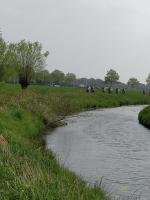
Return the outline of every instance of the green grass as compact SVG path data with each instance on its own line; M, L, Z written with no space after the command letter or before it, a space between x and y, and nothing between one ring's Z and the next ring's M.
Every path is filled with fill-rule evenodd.
M146 127L150 129L150 106L148 106L141 111L140 112L138 118L140 123L144 125Z
M46 127L55 127L61 124L59 119L62 119L67 115L94 108L113 107L124 105L143 104L150 104L150 97L139 92L129 92L124 95L109 94L104 94L100 91L98 91L94 94L87 94L84 89L70 88L52 88L44 86L30 86L26 91L22 91L18 85L0 84L0 134L7 140L8 144L4 145L0 145L0 200L79 200L103 200L107 199L105 193L98 187L90 188L82 179L63 167L59 165L52 153L45 150L43 144L43 132Z

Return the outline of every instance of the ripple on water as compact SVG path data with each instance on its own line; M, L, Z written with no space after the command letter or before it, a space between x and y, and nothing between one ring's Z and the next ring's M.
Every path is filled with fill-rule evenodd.
M120 197L120 199L130 199L127 197L135 197L139 196L143 199L146 200L150 199L150 131L139 124L137 118L139 111L145 106L131 106L127 107L123 107L93 111L81 113L81 114L67 118L68 125L64 127L58 128L51 134L47 136L47 148L51 149L55 152L61 163L81 176L90 183L100 182L103 176L103 183L107 191L110 192L112 197Z

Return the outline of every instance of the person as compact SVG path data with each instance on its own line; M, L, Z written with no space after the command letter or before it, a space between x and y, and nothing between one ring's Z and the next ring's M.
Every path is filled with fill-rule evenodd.
M108 91L108 87L105 87L104 90L104 92L107 92Z
M111 94L111 87L108 88L108 93Z
M91 87L89 86L86 87L86 92L89 93L91 92Z
M116 94L120 93L119 92L119 89L117 87L116 89Z
M146 94L146 92L147 91L143 90L143 94Z
M123 87L122 91L122 94L125 94L125 89Z
M94 93L95 91L94 87L92 85L91 87L91 93Z
M106 88L102 87L102 92L105 93L105 89Z
M86 90L87 94L89 92L88 87L87 85Z

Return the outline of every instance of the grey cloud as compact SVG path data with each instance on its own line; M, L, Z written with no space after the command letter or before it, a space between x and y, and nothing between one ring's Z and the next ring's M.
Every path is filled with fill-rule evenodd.
M150 71L149 67L150 63L150 58L149 54L150 50L150 28L149 24L150 10L150 2L147 0L81 0L28 0L24 1L18 0L0 0L0 27L2 28L4 37L10 41L17 41L24 38L31 40L38 40L42 42L44 46L44 48L50 51L50 55L48 59L48 68L50 71L57 68L66 72L75 72L79 77L84 76L90 77L103 78L107 70L112 67L116 69L120 74L121 78L120 79L125 82L132 76L139 78L139 80L144 82L147 75Z

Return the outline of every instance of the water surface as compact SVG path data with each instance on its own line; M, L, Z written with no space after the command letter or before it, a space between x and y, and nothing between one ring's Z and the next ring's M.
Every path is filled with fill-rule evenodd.
M150 200L150 131L138 123L138 112L145 106L130 106L128 107L122 107L85 112L78 115L66 118L68 125L64 127L57 128L47 136L46 140L47 142L47 148L50 148L54 152L61 163L82 177L91 184L100 182L103 176L103 184L112 197L120 197L120 199L128 199L128 196L132 197L137 196L144 200Z

